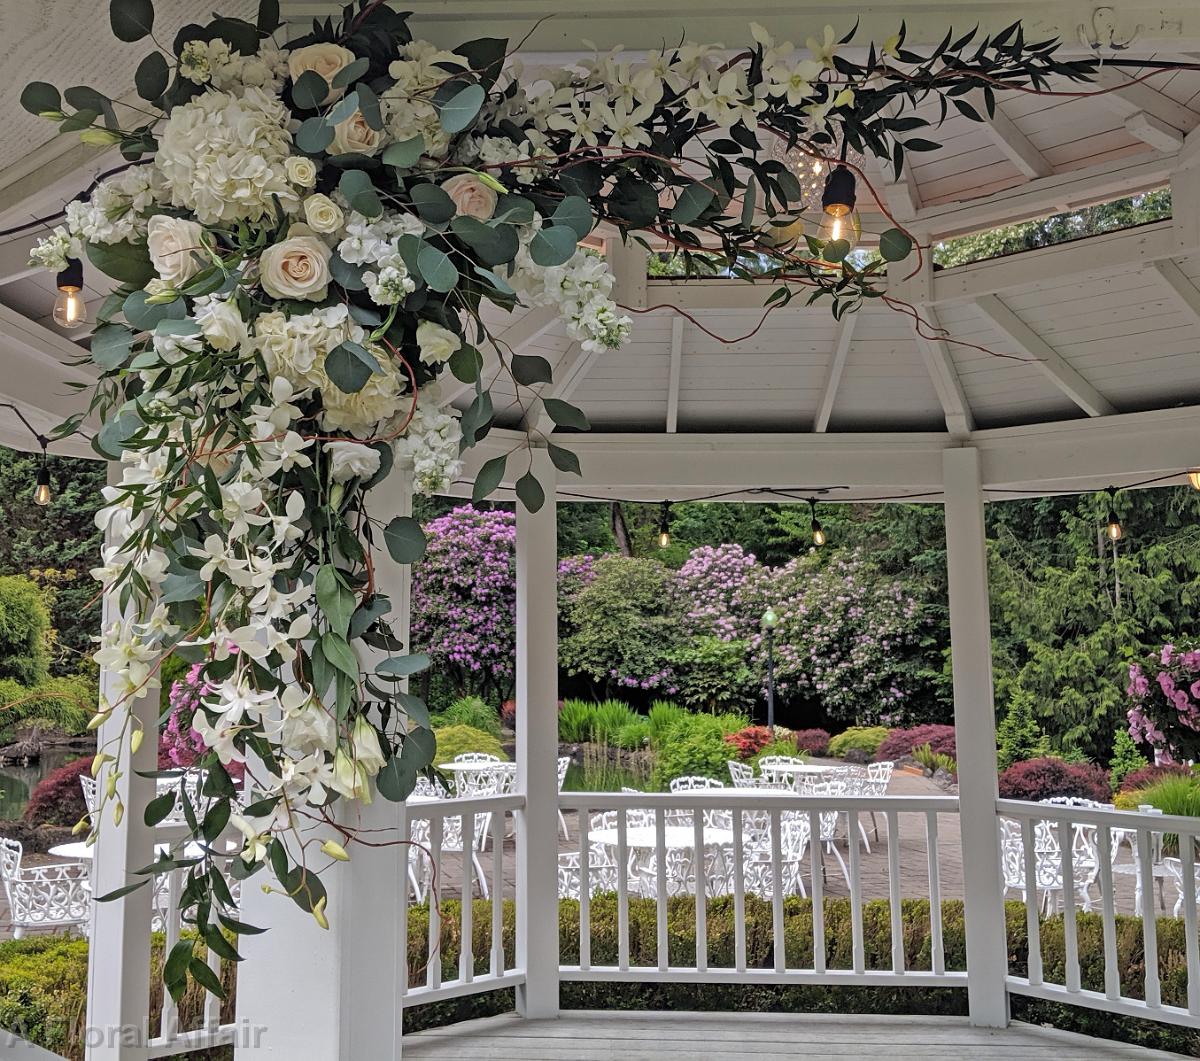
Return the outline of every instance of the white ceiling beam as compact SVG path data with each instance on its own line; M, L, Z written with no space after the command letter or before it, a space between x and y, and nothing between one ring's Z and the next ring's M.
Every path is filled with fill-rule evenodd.
M1185 134L1200 125L1200 114L1175 101L1148 83L1134 80L1121 70L1110 66L1104 66L1098 71L1097 80L1099 87L1108 90L1096 98L1114 112L1124 118L1144 114Z
M558 319L557 308L550 306L531 309L507 328L494 336L494 347L485 354L484 375L499 371L499 361L494 348L500 348L507 354L520 352L523 347L534 341L552 327ZM443 404L451 404L475 389L475 383L464 384L456 380L449 384L443 394Z
M1161 120L1143 111L1138 111L1124 118L1124 127L1133 136L1156 150L1171 153L1177 152L1184 146L1185 134L1181 131Z
M1195 323L1200 323L1200 292L1174 261L1168 259L1149 263L1146 270L1166 286L1174 302L1186 313L1192 317Z
M1053 173L1053 168L1042 153L1003 111L997 103L992 115L988 115L984 94L980 92L969 94L969 101L985 119L983 127L994 142L1024 176L1031 179L1048 177Z
M837 325L829 370L822 391L813 425L813 432L822 433L827 431L845 366L852 343L855 327L860 313L845 313Z
M1091 417L1113 415L1116 408L1059 355L1042 337L1035 332L996 296L988 294L977 299L974 304L981 314L1023 353L1032 358L1037 367L1065 394Z
M678 429L678 416L682 353L685 321L681 315L675 314L672 319L672 325L669 356L667 407L665 429L667 433L676 433Z
M41 266L29 264L29 252L37 238L37 233L33 235L24 235L0 244L0 286L35 274L41 270Z
M943 410L948 433L954 438L964 438L974 429L973 415L948 345L945 341L923 336L914 320L913 331L915 341ZM930 328L940 330L941 326L936 309L931 306L916 306L917 312L922 315Z

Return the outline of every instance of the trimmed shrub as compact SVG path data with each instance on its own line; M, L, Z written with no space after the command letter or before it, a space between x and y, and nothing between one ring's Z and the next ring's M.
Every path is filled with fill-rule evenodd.
M442 727L457 725L465 725L489 733L498 738L501 733L500 717L496 709L485 703L480 697L468 696L457 700L435 719L435 724Z
M1120 786L1122 793L1141 789L1165 778L1172 777L1191 776L1193 772L1191 768L1182 764L1150 764L1125 775Z
M951 759L956 758L955 728L951 725L924 724L915 727L891 730L876 750L874 758L878 761L894 761L902 757L913 755L916 748L928 745L932 753L945 756Z
M1200 817L1200 778L1194 777L1172 776L1163 778L1147 787L1121 794L1133 800L1133 808L1141 804L1149 804L1168 815ZM1165 846L1171 854L1177 853L1178 847L1177 837L1169 835L1165 837Z
M725 740L735 757L740 760L745 760L753 757L763 750L771 741L771 732L767 726L749 726L734 733L725 735Z
M679 776L694 775L710 777L724 781L728 778L727 762L730 757L730 748L725 739L726 731L719 716L703 715L687 715L674 726L656 756L653 777L654 784L661 790L667 789L671 780Z
M1126 776L1149 765L1146 759L1140 752L1126 728L1121 727L1116 734L1109 764L1110 782L1114 789L1120 788Z
M465 725L455 725L432 730L436 739L435 766L452 761L458 755L469 752L479 752L495 755L502 759L508 759L501 747L499 739L491 734Z
M797 748L800 753L818 757L824 757L829 753L830 735L826 730L819 728L812 728L794 731L792 736Z
M874 758L876 753L890 732L886 727L852 727L832 737L829 742L828 751L831 756L838 758L846 758L849 753L857 753L869 759Z
M997 728L997 760L999 769L1004 770L1016 762L1046 756L1050 751L1048 739L1038 725L1033 713L1034 699L1030 692L1018 687L1013 691L1007 712Z
M12 679L0 679L0 736L9 741L19 728L35 725L55 729L72 736L84 733L98 703L98 690L95 682L81 677L51 678L33 687L27 687Z
M1106 772L1094 764L1073 764L1050 756L1016 763L999 775L999 794L1001 798L1035 801L1056 797L1074 797L1091 799L1101 802L1110 802L1111 790Z
M35 686L47 679L50 659L50 616L42 590L27 577L14 575L0 576L0 678L12 679L26 686Z
M24 812L24 820L31 825L46 825L73 826L87 814L80 780L81 776L90 772L93 756L86 756L61 766L52 772L35 786Z

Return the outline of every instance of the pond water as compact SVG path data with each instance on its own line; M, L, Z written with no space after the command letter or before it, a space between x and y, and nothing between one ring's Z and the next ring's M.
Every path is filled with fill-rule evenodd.
M0 765L0 820L13 820L21 817L32 792L38 783L54 770L66 763L81 757L81 752L77 749L65 747L52 747L44 749L39 761L24 767L18 764Z

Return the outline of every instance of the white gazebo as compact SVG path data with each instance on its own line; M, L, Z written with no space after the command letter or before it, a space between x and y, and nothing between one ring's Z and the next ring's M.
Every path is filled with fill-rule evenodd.
M932 825L954 815L962 839L968 969L946 970L938 922L931 969L866 968L855 842L849 846L855 956L849 968L789 967L779 946L773 969L746 968L744 936L733 966L711 967L705 946L686 964L669 963L662 893L657 964L630 965L627 938L614 965L559 962L557 812L650 809L658 821L672 808L700 809L754 810L762 797L722 792L681 795L557 794L555 505L517 518L517 780L514 793L438 806L373 804L367 825L403 832L422 820L437 838L451 817L489 813L495 837L515 821L516 950L510 961L493 938L486 973L468 947L456 968L444 966L433 936L419 986L408 982L408 847L361 852L337 872L327 933L308 914L246 882L244 919L273 930L241 941L236 1022L222 1025L215 1005L203 1030L180 1032L170 1011L147 1034L150 898L145 889L94 909L88 1058L148 1058L234 1041L238 1058L399 1058L404 1006L514 986L523 1018L556 1018L561 981L949 986L967 991L971 1024L880 1022L861 1042L957 1043L968 1056L983 1056L1009 1022L1009 995L1027 995L1200 1028L1200 952L1195 902L1184 902L1189 974L1186 1006L1162 1003L1152 933L1147 938L1147 977L1134 993L1119 975L1112 902L1104 903L1105 991L1082 989L1073 918L1066 929L1067 971L1062 983L1045 981L1038 961L1016 976L1007 965L998 818L1011 817L1031 836L1035 805L998 800L983 507L988 500L1181 482L1200 459L1200 83L1200 71L1172 70L1143 83L1109 67L1097 97L1003 96L995 118L980 124L954 114L941 127L942 150L913 157L898 181L873 174L887 208L925 243L1170 186L1171 219L955 268L896 271L887 289L965 345L919 336L910 318L876 303L835 322L826 305L763 310L767 289L731 279L649 279L645 252L608 242L618 301L635 317L632 338L619 352L584 353L543 309L514 314L502 332L506 346L545 357L555 368L542 396L568 398L587 413L592 431L569 436L583 476L561 476L535 443L534 468L550 497L630 500L901 499L945 504L960 796L794 799L788 807L917 816ZM750 17L799 40L831 21L845 29L856 13L834 3L765 1L745 10L711 0L602 7L577 1L413 0L415 30L437 41L489 35L519 38L545 13L525 48L527 65L570 57L582 39L635 51L670 39L736 40ZM1071 47L1129 45L1120 55L1191 61L1200 53L1200 6L1192 0L1129 0L1114 9L1079 0L977 0L925 5L878 0L862 7L859 39L884 38L906 17L909 44L937 43L949 23L995 31L1021 18L1028 37L1061 36ZM32 232L0 242L0 400L17 404L42 431L76 408L66 381L87 382L78 332L59 332L49 318L53 290L25 264ZM99 84L123 68L81 28L104 16L80 0L0 10L0 29L10 44L8 92L32 75L66 84L85 73ZM0 144L0 229L53 209L111 162L66 140L41 144L41 128L10 104ZM508 1020L405 1041L411 1057L598 1057L540 1025L533 1041ZM97 889L117 888L151 858L153 833L140 823L153 781L128 775L124 826L107 832L98 852ZM468 474L552 423L499 382L494 389L498 426L468 454ZM1138 814L1062 808L1062 822L1145 831ZM1083 1048L1027 1029L1002 1033L1049 1056ZM748 1022L735 1038L796 1043L766 1022ZM328 12L324 0L284 0L284 14L297 20ZM626 1019L616 1014L576 1027L599 1043ZM0 442L29 449L28 430L2 415ZM406 611L406 574L397 568L377 574ZM665 1025L640 1016L627 1025L640 1040L656 1040ZM829 1033L828 1021L795 1019L812 1043ZM1195 836L1195 821L1162 819L1156 829ZM404 475L393 476L397 514L411 503ZM939 897L936 843L931 844L929 898ZM494 849L495 894L505 883L501 842ZM475 912L464 903L460 934L470 940ZM79 437L51 451L92 455ZM1196 896L1194 866L1184 858L1184 887ZM1037 939L1036 899L1029 899L1029 933ZM881 229L865 203L864 229ZM156 724L156 704L143 704L147 724ZM707 908L696 902L698 937Z

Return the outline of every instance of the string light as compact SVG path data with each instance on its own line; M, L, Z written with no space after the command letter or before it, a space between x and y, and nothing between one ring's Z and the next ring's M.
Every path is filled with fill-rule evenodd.
M811 521L812 542L814 546L819 547L824 546L827 541L827 536L823 528L816 515L816 498L809 498Z
M53 496L51 479L48 464L48 447L50 439L35 429L19 408L15 404L8 402L0 402L0 408L7 408L12 410L20 421L29 431L39 445L41 452L41 461L36 475L33 496L35 504L46 507L51 501Z
M68 258L66 268L57 274L56 282L59 292L53 307L53 319L60 327L70 330L81 327L88 322L87 305L82 294L83 282L83 267L80 259Z
M658 541L659 547L664 549L670 546L671 501L662 501L660 508L660 516L658 534Z
M1105 532L1110 541L1116 542L1123 538L1123 529L1115 510L1115 487L1109 487L1107 492L1109 499L1109 508Z
M845 218L853 212L856 204L856 180L854 175L844 164L839 164L831 171L826 179L821 199L823 213L834 218Z

